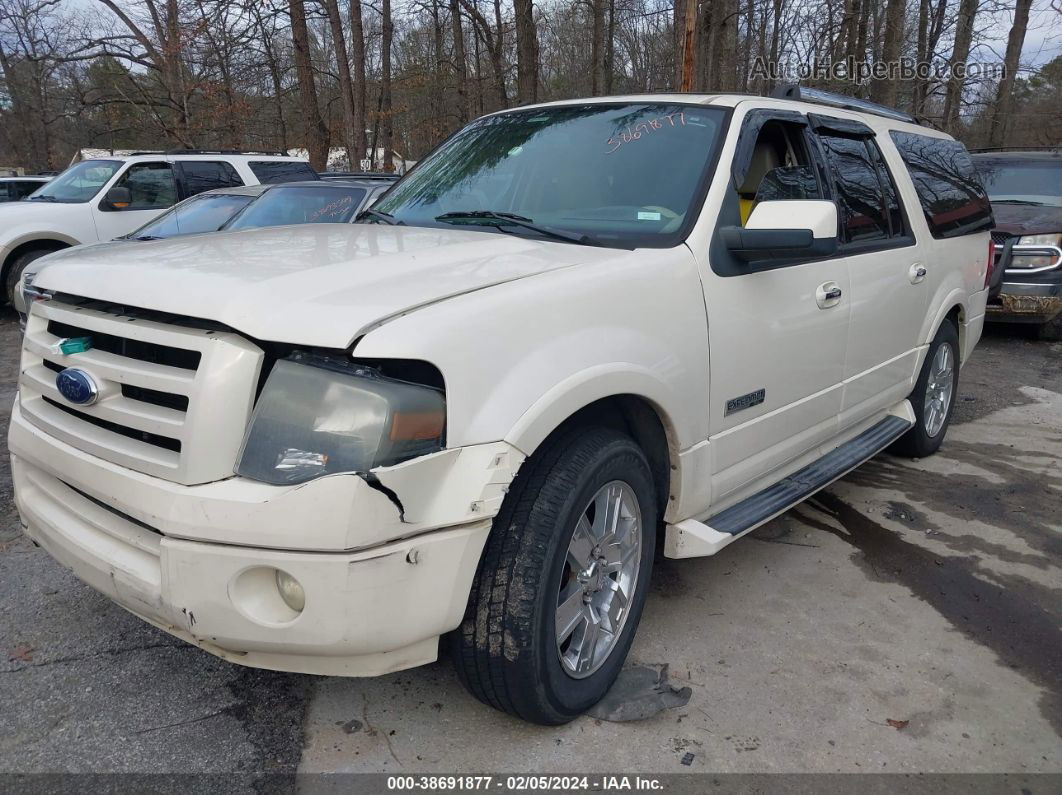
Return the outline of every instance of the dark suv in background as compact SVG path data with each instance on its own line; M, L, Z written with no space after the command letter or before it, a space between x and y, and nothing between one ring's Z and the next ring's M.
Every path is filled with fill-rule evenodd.
M996 150L977 152L972 156L992 203L995 220L992 236L996 254L995 266L1003 271L1001 289L989 301L987 319L1038 324L1041 339L1062 340L1062 146L1051 150Z

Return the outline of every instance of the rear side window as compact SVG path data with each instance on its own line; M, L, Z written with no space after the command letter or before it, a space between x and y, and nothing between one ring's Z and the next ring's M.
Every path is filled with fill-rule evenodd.
M902 235L904 230L895 187L874 141L870 138L823 134L819 133L825 157L834 177L844 242L858 243L883 240Z
M302 161L251 161L248 166L261 183L265 184L307 180L316 180L320 177L310 166L308 162Z
M178 166L181 172L184 185L184 192L186 197L195 195L211 189L242 186L244 184L232 165L223 161L181 161Z
M962 144L956 141L891 130L890 135L907 167L933 238L941 239L976 233L990 229L993 223L991 205L971 159Z

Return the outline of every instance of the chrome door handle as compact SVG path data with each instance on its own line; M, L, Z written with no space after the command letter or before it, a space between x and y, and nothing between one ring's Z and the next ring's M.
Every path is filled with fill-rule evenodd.
M816 301L819 308L826 309L836 305L840 302L843 294L839 285L835 282L826 282L818 287L816 291Z
M913 263L909 270L909 278L912 284L917 284L923 281L927 275L928 272L926 267L920 263Z

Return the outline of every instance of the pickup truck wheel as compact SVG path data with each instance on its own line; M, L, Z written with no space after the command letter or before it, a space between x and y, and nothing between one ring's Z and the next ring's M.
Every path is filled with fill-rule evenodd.
M462 625L451 635L452 651L460 679L473 695L493 707L532 722L549 725L569 722L602 698L619 674L633 639L644 605L655 547L657 509L651 471L644 454L631 438L607 428L581 429L549 443L524 464L496 518L478 570Z
M942 324L929 348L915 387L909 398L912 404L916 420L915 425L893 444L889 451L897 454L921 458L935 453L942 443L952 416L955 398L958 392L959 362L959 344L957 331L953 323L947 321Z
M30 263L52 252L50 249L33 249L22 254L13 260L6 275L5 284L5 290L7 299L10 305L14 307L14 295L19 279Z

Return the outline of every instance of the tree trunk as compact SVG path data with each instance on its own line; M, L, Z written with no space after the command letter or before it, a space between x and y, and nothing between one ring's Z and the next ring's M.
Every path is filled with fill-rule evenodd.
M979 0L961 0L955 30L955 40L949 64L953 70L958 64L965 65L969 55L975 18ZM945 131L954 134L958 131L962 96L965 80L950 73L946 90L943 117L943 126Z
M884 31L881 52L881 60L887 64L893 64L899 62L904 36L904 27L906 7L905 0L888 0L885 15ZM890 106L895 106L897 102L899 79L898 75L891 79L877 80L872 83L870 97L873 101Z
M393 151L393 118L391 82L391 52L393 41L393 23L390 0L382 0L382 30L381 53L382 74L381 89L381 121L383 133L383 171L388 172L394 172Z
M325 170L329 146L329 132L320 113L309 47L309 37L303 0L288 0L289 13L291 18L292 36L301 111L302 111L305 140L311 166L318 171Z
M698 0L685 0L683 4L683 14L681 58L679 90L686 92L692 91L694 87L694 78L696 58L698 7Z
M458 113L458 120L462 123L467 122L471 115L468 92L467 61L463 26L461 16L459 0L449 0L449 6L451 18L452 34L454 45L453 66L455 86L458 97L457 109Z
M347 155L350 170L357 170L362 154L359 154L356 137L353 90L350 68L344 33L337 0L323 0L328 18L333 42L335 47L341 102L343 113L343 142Z
M1009 34L1004 61L1004 73L999 83L991 121L989 141L991 147L1001 147L1005 144L1006 124L1012 103L1014 82L1019 65L1019 61L1027 30L1030 8L1033 0L1017 0L1014 21Z
M355 139L359 160L366 157L368 150L367 132L366 63L363 18L361 0L350 0L351 54L354 68L353 79L353 120Z
M614 61L614 46L616 35L615 4L615 0L607 0L608 10L605 45L605 73L604 94L609 95L613 93Z
M532 0L514 0L517 49L517 104L531 104L537 100L537 43ZM598 4L604 0L594 0Z
M590 4L592 21L591 52L591 94L598 97L604 93L605 79L605 43L607 0L591 0Z
M916 47L916 65L929 62L928 47L929 25L929 17L931 0L920 0L919 7ZM928 94L928 79L920 77L916 73L913 90L912 103L912 111L916 117L921 117L925 111L925 105Z

